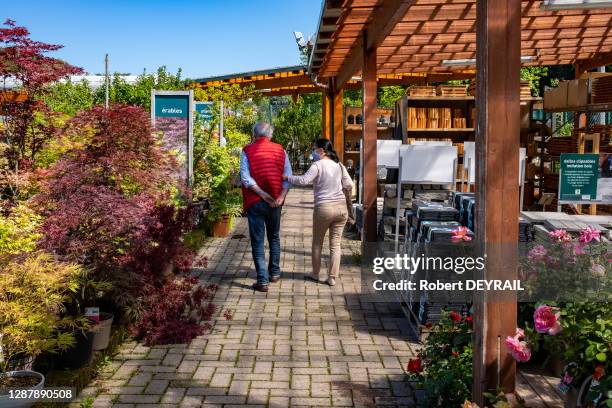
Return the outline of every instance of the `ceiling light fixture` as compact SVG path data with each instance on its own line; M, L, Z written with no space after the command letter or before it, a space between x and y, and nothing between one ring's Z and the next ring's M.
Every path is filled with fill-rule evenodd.
M608 8L612 7L612 1L608 0L543 0L541 4L541 9L551 11L573 9L581 9L604 8Z
M475 65L476 63L476 59L457 59L453 60L443 60L441 64L447 66L458 66ZM521 62L523 63L530 62L536 59L538 57L536 56L521 56Z

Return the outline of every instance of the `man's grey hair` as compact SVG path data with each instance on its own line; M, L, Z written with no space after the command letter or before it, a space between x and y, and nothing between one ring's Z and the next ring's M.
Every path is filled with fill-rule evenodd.
M272 138L273 132L273 128L269 123L263 122L258 122L253 126L252 133L254 138L265 137Z

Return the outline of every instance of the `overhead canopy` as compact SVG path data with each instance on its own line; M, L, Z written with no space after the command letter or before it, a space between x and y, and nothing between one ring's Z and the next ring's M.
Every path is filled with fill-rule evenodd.
M198 88L204 88L236 84L242 87L251 86L269 96L302 94L322 91L322 87L315 84L304 66L289 66L291 67L277 68L219 76L195 79L191 82ZM378 81L380 86L403 85L409 85L415 83L422 83L430 81L443 81L451 79L460 79L473 77L473 71L466 70L465 72L455 73L446 73L431 75L424 73L401 73L379 74ZM351 77L347 82L345 88L360 88L361 77Z
M236 84L240 86L252 86L256 89L266 93L275 95L284 94L305 93L318 91L303 66L291 66L285 67L219 76L203 78L193 80L194 85L199 88L205 88L217 86Z
M379 74L402 73L450 74L476 68L471 64L447 66L444 60L476 59L476 0L324 0L315 44L310 60L309 71L320 81L337 76L337 83L341 85L358 72L363 55L363 30L367 31L367 48L377 48L377 69ZM521 37L522 57L533 57L523 65L551 65L580 63L589 60L609 61L612 57L612 8L549 11L541 9L541 0L522 0Z

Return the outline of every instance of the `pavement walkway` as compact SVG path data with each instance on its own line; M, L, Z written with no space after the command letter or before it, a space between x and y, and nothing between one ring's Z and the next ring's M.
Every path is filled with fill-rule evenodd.
M283 276L280 282L271 285L268 293L254 292L251 288L255 275L250 249L246 219L239 219L229 238L208 240L202 251L209 259L208 268L198 272L202 281L220 285L214 301L219 309L211 331L188 344L147 347L137 342L124 343L121 350L105 368L101 376L81 393L81 400L89 395L94 407L329 407L342 406L371 407L410 407L415 403L404 377L407 361L415 355L417 346L410 341L410 331L406 320L397 304L372 302L360 294L359 241L344 240L341 276L334 288L303 279L310 273L310 256L313 195L310 189L293 189L283 210L281 239ZM228 312L234 316L230 321L223 316Z

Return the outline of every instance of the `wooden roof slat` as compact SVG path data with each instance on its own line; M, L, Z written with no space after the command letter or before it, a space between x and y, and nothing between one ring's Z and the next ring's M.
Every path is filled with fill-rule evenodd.
M397 16L390 30L378 46L378 63L380 72L391 73L413 69L417 72L430 71L430 72L455 71L463 67L441 67L441 61L445 59L475 58L475 21L476 15L475 0L404 0L405 9L403 15ZM586 9L551 11L540 8L541 0L522 0L521 41L523 55L539 55L538 59L531 64L573 63L577 60L592 59L603 53L609 53L612 40L612 11L608 9ZM358 55L362 48L360 34L365 27L370 32L379 32L371 27L381 25L378 21L382 13L393 0L345 0L342 5L342 15L329 47L317 55L324 60L316 63L314 73L321 77L339 76L342 80L349 77L348 72L358 70Z

